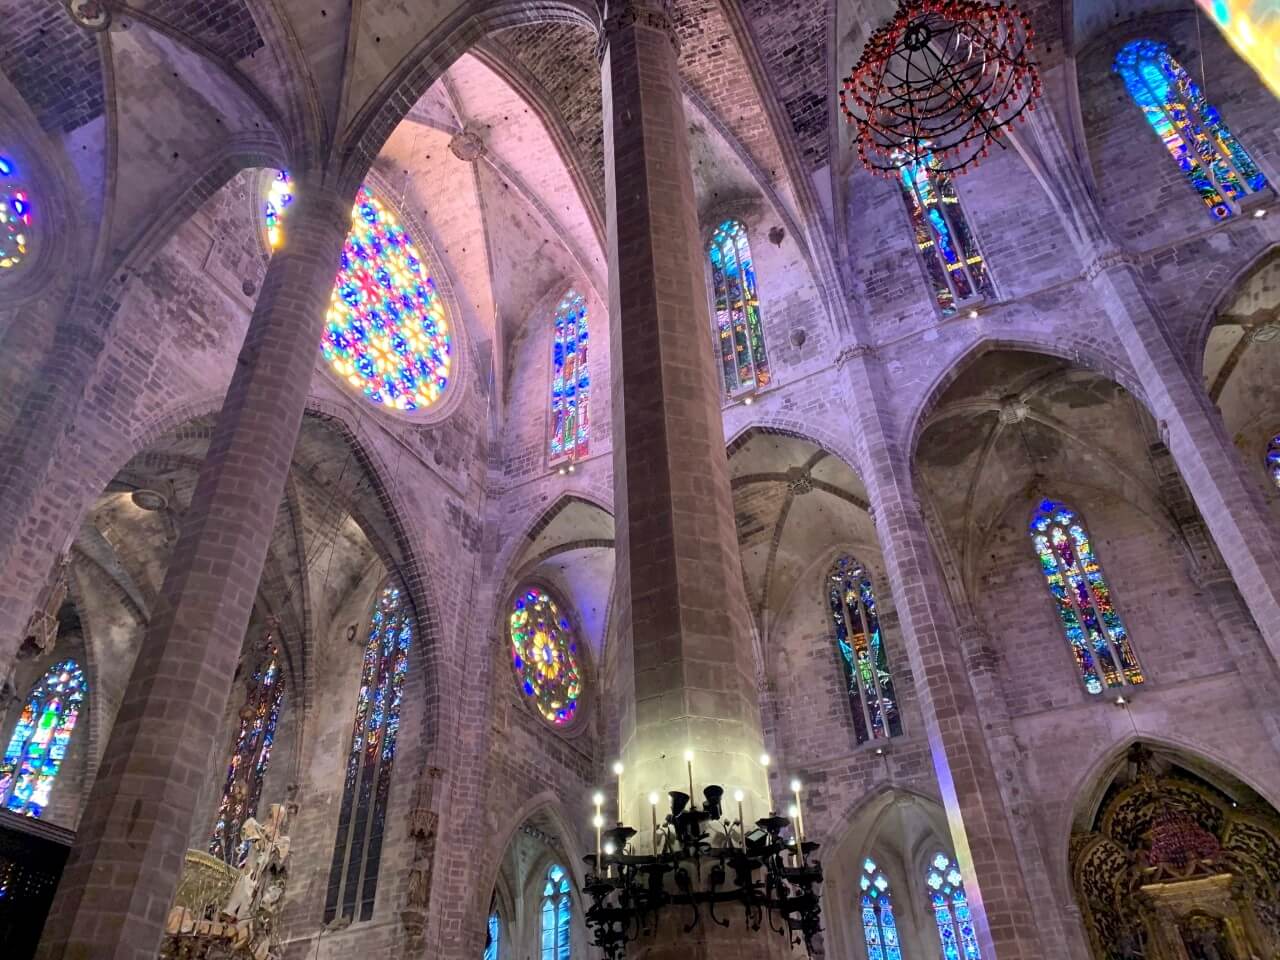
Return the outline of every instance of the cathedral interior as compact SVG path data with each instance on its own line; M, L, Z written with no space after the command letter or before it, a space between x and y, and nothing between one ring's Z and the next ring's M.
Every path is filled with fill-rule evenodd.
M0 942L5 960L642 960L1278 960L1280 928L1280 5L1257 0L0 0Z

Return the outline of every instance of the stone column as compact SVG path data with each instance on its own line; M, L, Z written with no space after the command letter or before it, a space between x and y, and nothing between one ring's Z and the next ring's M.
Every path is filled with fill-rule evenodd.
M721 412L722 389L713 364L708 299L670 5L664 0L609 4L602 63L606 144L617 565L617 600L624 817L634 827L649 824L648 793L669 791L689 789L683 752L693 749L696 793L711 783L746 791L748 819L765 815L766 780L758 761L763 748L755 676L751 626L740 563ZM765 957L783 949L781 936L747 931L738 916L726 930L705 919L691 934L678 933L687 916L629 948L629 956L656 958Z
M984 719L973 694L966 660L949 604L947 587L929 541L928 524L913 488L908 452L885 405L890 395L878 360L864 347L846 353L842 366L850 392L850 425L859 443L862 478L867 489L913 675L935 771L985 960L1027 960L1066 956L1063 945L1042 937L1008 812L1004 804L984 730Z
M341 247L350 225L351 196L322 186L317 178L298 177L297 198L290 211L287 246L273 256L154 611L45 929L39 956L45 960L154 960L183 861L199 794L223 744L215 742L270 541L300 425Z
M1263 500L1261 488L1227 435L1222 419L1203 387L1194 378L1172 340L1133 266L1114 250L1099 257L1088 271L1143 389L1152 414L1186 484L1271 653L1280 662L1280 547L1275 526Z

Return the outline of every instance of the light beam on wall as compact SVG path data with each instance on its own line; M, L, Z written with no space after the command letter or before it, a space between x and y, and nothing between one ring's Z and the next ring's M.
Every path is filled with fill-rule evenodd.
M1280 98L1280 5L1274 0L1196 0L1225 35L1232 46L1259 74L1272 93Z

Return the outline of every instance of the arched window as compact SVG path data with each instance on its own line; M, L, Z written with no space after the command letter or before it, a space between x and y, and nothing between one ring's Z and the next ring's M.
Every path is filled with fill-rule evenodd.
M944 316L953 315L959 306L995 298L995 294L989 273L964 213L950 176L939 168L937 160L930 154L923 161L901 167L901 188L911 220L916 245L937 304Z
M1113 605L1109 589L1085 528L1074 511L1063 503L1045 499L1033 515L1029 531L1048 587L1086 688L1090 694L1098 694L1109 688L1145 682L1142 670L1132 650L1126 628Z
M500 919L497 911L493 910L488 917L486 943L482 960L499 960L500 954Z
M1280 435L1276 435L1271 440L1268 445L1266 457L1267 461L1267 466L1273 480L1280 487Z
M828 576L828 595L839 661L844 677L858 742L897 736L901 733L901 721L884 641L879 622L876 600L869 575L863 566L851 557L843 556L835 562Z
M372 917L403 689L413 637L412 613L406 596L399 587L385 587L374 603L365 654L339 815L337 836L329 879L324 915L325 923L340 915L363 921Z
M452 340L442 300L426 271L418 250L392 210L366 186L360 186L352 211L352 226L345 243L330 300L321 347L326 361L341 379L376 405L404 412L422 411L439 401L448 385L452 361ZM287 172L280 172L271 183L264 205L264 221L269 245L275 250L283 241L287 207L294 202L294 186Z
M745 226L740 221L731 219L720 224L708 247L715 304L716 333L727 395L732 397L766 386L771 380L765 347L755 273Z
M1147 39L1138 39L1124 46L1116 56L1113 70L1122 77L1131 96L1216 220L1226 219L1238 212L1242 201L1249 195L1267 188L1267 180L1245 149L1231 133L1216 108L1206 101L1201 90L1171 53L1166 44Z
M926 871L926 885L940 939L943 960L982 960L960 871L954 860L939 850L930 862Z
M873 859L865 858L863 866L863 872L860 881L863 934L867 953L867 960L902 960L902 956L890 893L890 885L888 879Z
M541 911L541 960L570 960L570 922L571 912L570 881L564 869L558 865L552 865L549 869L544 887Z
M520 690L533 701L544 718L557 726L566 726L575 717L582 686L578 655L578 642L568 619L562 614L556 601L543 589L530 585L514 596L508 627L513 667Z
M30 192L22 186L16 165L7 157L0 155L0 270L15 267L25 259L28 253L34 225Z
M583 297L571 290L564 297L557 308L555 320L551 397L551 423L550 458L552 462L584 458L589 451L589 422L588 321L586 304Z
M281 673L278 648L268 638L268 650L247 684L246 698L239 712L239 728L232 746L230 760L218 813L209 843L210 854L237 865L243 858L244 847L240 839L240 830L246 819L256 816L284 694L284 681Z
M33 687L9 741L0 765L0 801L7 810L38 818L48 804L52 787L66 754L69 742L84 702L87 687L82 669L74 659L68 659L53 666Z

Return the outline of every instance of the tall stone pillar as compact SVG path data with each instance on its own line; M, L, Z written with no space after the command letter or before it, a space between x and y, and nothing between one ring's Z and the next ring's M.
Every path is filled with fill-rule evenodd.
M1280 543L1274 521L1262 498L1261 487L1228 437L1221 416L1173 343L1163 321L1146 294L1143 282L1123 256L1113 251L1102 254L1089 271L1095 287L1142 386L1154 418L1186 484L1273 657L1280 663Z
M931 546L925 516L913 488L909 453L885 404L889 394L878 360L865 348L851 351L842 364L851 397L851 426L858 441L861 466L916 687L933 764L985 960L1034 960L1066 956L1064 945L1043 938L984 730L984 719L973 694L965 654L949 604L947 587Z
M766 815L768 786L759 759L763 746L753 660L751 624L741 571L721 412L722 391L709 346L710 317L670 4L662 0L610 3L602 54L607 177L619 644L624 818L637 827L649 824L647 793L689 789L684 753L693 750L696 793L711 782L746 792L748 820ZM678 932L687 918L630 948L630 956L655 958L766 957L782 949L780 936L748 932L738 918L728 930L705 921L688 936Z
M99 769L84 816L45 929L39 956L46 960L154 960L181 868L199 794L221 744L215 742L255 597L300 426L340 251L350 225L351 197L299 176L297 199L290 210L287 245L272 258L205 461L140 652Z

